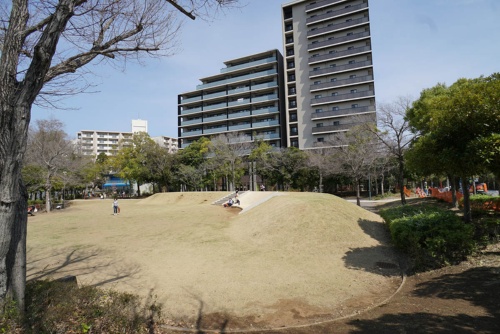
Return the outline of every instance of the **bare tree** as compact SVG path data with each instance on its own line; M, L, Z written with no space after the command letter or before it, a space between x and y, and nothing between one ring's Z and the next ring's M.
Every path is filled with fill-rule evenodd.
M323 181L324 177L328 175L332 170L332 164L329 163L331 159L331 155L334 153L334 149L331 147L322 147L314 150L306 151L307 159L308 159L307 164L311 167L317 170L319 176L319 180L318 191L323 193Z
M63 170L71 170L73 159L74 146L63 129L63 125L60 121L53 119L48 120L37 120L35 128L30 128L26 158L27 163L34 166L39 166L43 174L43 187L45 191L46 211L51 212L51 193L53 186L54 179L57 177L63 177Z
M330 143L336 147L336 151L332 161L333 168L340 171L340 173L354 180L356 187L357 201L357 205L360 206L360 184L361 180L366 178L370 172L370 169L377 157L375 138L371 132L367 131L364 126L357 126L346 132L342 132L335 135L328 139L328 143Z
M237 177L237 174L243 172L243 157L250 154L252 148L253 142L251 142L249 137L241 134L228 133L216 136L211 139L211 143L210 150L213 156L209 158L214 158L226 162L229 166L230 179L229 180L229 189L234 191Z
M181 12L193 18L237 1L231 0L42 0L37 1L13 0L9 2L2 1L0 5L0 165L0 302L11 296L16 301L21 311L24 307L26 230L27 217L26 210L27 193L21 179L22 163L26 148L32 105L36 102L50 106L52 98L56 98L62 94L74 93L83 90L71 83L87 74L90 62L124 64L129 60L139 60L143 55L154 56L166 56L175 51L175 41L179 28L179 22L175 14ZM66 91L61 87L73 87Z
M370 128L377 137L388 149L391 155L395 157L398 162L398 176L400 191L401 203L406 205L406 200L403 187L404 185L404 176L405 164L404 155L409 145L416 136L410 130L409 122L406 117L406 113L413 103L411 97L399 97L393 103L381 104L377 105L378 127Z

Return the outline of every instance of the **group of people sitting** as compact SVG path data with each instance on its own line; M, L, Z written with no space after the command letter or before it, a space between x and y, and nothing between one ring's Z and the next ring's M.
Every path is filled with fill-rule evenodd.
M229 198L228 202L223 204L224 207L230 207L234 205L239 205L241 204L240 200L236 197L235 197L234 201L233 198Z

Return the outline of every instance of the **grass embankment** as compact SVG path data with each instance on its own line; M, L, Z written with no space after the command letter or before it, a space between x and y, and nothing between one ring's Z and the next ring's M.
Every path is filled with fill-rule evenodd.
M222 320L232 319L228 328L239 328L247 326L262 327L299 325L330 317L344 315L380 302L395 291L400 281L397 268L397 260L388 243L388 237L380 217L334 196L314 193L293 193L277 196L244 213L211 205L216 199L223 197L226 193L173 193L157 195L143 200L119 200L121 214L114 217L110 200L75 201L70 208L49 214L38 214L28 220L28 279L32 281L76 275L80 286L109 289L138 295L142 300L154 295L170 324L194 324L199 316L220 315ZM77 328L83 324L93 327L99 318L79 318Z

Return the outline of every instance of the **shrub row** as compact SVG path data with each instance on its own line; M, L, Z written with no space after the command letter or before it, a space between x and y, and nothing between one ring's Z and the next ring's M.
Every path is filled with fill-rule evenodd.
M431 206L401 206L382 210L381 215L388 225L394 245L408 255L412 261L414 269L418 271L437 268L460 262L473 253L477 246L474 237L474 227L468 224L464 224L460 218L450 211Z

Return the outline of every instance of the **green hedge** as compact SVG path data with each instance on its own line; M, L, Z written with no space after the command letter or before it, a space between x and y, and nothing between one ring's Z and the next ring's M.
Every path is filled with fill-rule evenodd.
M413 262L414 270L421 270L437 268L462 261L476 249L476 243L474 239L474 226L463 223L453 212L435 207L416 206L418 207L404 206L382 210L381 215L387 222L394 245L410 256Z

